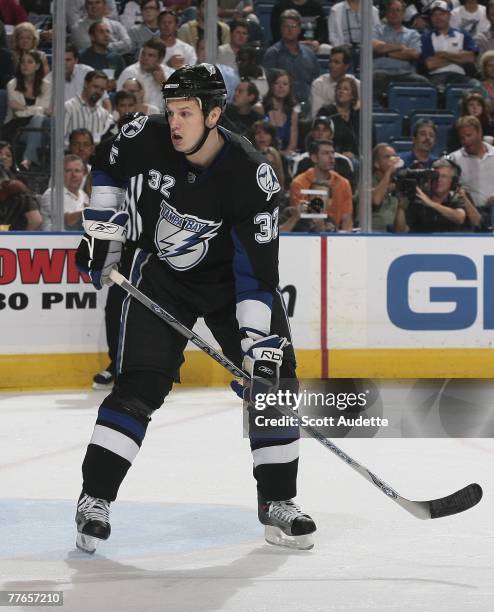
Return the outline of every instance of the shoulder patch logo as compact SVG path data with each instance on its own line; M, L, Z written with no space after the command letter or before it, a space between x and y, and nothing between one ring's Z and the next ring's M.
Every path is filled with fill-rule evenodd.
M142 131L146 123L150 116L144 115L145 116L140 116L134 119L130 122L125 124L121 129L121 132L125 138L133 138Z
M203 65L207 70L209 72L210 76L214 76L216 72L216 67L209 63L203 63Z
M269 201L273 195L281 190L281 186L273 169L270 165L266 163L261 163L258 168L256 175L257 183L261 190L267 194L266 200Z
M192 215L182 214L164 200L162 200L160 217L157 224L155 234L155 244L158 250L159 259L166 262L172 268L179 271L191 269L203 260L208 251L210 240L217 236L223 221L215 222L202 219Z

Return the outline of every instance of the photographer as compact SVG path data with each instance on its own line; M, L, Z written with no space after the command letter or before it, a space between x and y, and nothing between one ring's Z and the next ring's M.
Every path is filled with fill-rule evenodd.
M432 168L436 174L429 184L425 184L422 189L418 184L416 188L416 196L406 210L406 218L409 231L413 233L453 232L462 231L466 217L466 207L464 198L458 192L461 169L455 164L444 157L434 162Z
M385 143L380 143L375 146L372 152L372 159L374 172L372 179L372 232L406 232L404 209L408 203L405 192L397 193L394 173L403 164L393 147Z
M352 192L349 181L334 171L334 148L332 142L328 140L321 140L310 143L310 156L314 166L294 178L290 187L290 207L302 208L302 212L317 213L327 213L328 217L331 217L332 221L323 220L313 221L311 230L304 231L351 231L353 227L352 217L353 213ZM302 194L302 190L313 189L315 184L320 185L328 192L327 204L319 197L308 199L306 195Z

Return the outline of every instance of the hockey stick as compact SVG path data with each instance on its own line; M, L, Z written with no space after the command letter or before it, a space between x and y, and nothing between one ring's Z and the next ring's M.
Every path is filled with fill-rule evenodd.
M481 500L483 492L479 484L473 483L445 497L433 500L423 501L413 501L401 496L391 487L367 468L353 459L331 441L323 436L317 429L309 425L299 424L301 428L332 452L409 513L420 519L438 518L459 513L473 507ZM249 375L237 366L208 343L135 287L122 275L117 270L113 269L110 274L111 280L120 286L138 301L220 364L234 376L245 379L250 379ZM293 412L289 407L281 405L276 408L283 414L289 417L294 417Z

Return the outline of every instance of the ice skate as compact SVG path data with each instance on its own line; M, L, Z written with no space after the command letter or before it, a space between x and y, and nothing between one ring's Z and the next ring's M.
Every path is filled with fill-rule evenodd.
M295 549L306 550L313 548L314 544L311 534L316 531L316 525L310 516L302 512L300 508L291 500L277 501L264 501L260 499L258 506L258 516L261 523L265 525L265 539L268 543L280 546L284 546Z
M83 492L79 498L75 520L77 525L77 532L76 547L91 554L95 552L97 544L101 541L109 538L111 531L109 520L110 503L105 500L89 496Z
M114 377L110 370L106 369L94 375L93 379L92 388L95 390L109 390L113 387Z

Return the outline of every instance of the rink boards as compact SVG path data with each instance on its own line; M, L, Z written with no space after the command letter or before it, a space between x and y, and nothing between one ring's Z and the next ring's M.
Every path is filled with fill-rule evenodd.
M320 236L283 235L280 240L280 284L286 303L299 364L300 375L304 377L360 377L383 378L450 377L494 377L494 257L492 236L374 236L349 234ZM80 239L78 234L2 233L0 240L0 388L76 387L89 385L92 375L107 364L103 316L106 291L97 292L75 268L75 250ZM183 383L201 385L221 384L231 378L207 356L190 346L182 373ZM199 322L196 331L213 341L203 323Z

